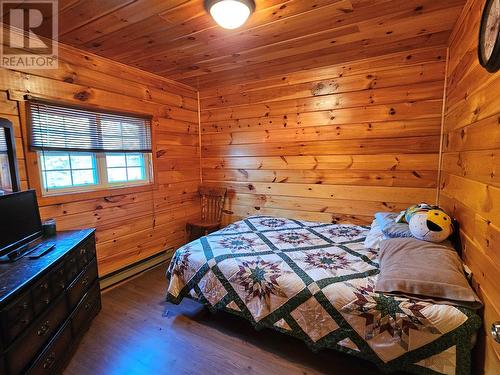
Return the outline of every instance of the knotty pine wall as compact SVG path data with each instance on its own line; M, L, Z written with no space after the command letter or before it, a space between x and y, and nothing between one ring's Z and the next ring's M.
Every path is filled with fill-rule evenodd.
M442 166L442 179L440 187L440 204L458 218L460 224L466 262L472 270L476 284L476 288L485 304L485 334L481 341L483 348L480 352L486 354L484 370L488 374L498 374L500 367L500 345L492 340L489 330L493 321L500 321L500 177L498 173L500 165L500 72L491 75L479 65L477 57L477 44L480 16L486 0L469 0L452 34L450 42L446 110L444 125L444 150Z
M97 251L100 277L165 249L175 249L185 242L185 222L191 218L198 218L200 210L197 192L199 180L198 107L196 90L133 68L68 47L60 45L60 69L22 72L0 69L0 116L8 119L15 124L15 130L18 161L23 188L36 188L40 193L40 184L35 154L30 152L25 141L27 135L24 112L24 95L28 93L33 96L71 104L153 115L153 129L155 184L151 186L39 198L43 218L56 217L58 230L92 227L97 228Z
M204 183L227 187L230 192L225 209L225 221L230 222L251 214L266 214L330 222L370 223L376 211L399 210L420 201L436 202L438 160L444 85L446 51L444 47L410 51L346 64L282 75L267 79L207 89L200 87L202 155L202 175Z

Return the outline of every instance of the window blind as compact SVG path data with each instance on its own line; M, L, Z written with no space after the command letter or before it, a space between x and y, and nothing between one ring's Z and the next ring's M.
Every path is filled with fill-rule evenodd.
M36 101L29 101L28 106L31 125L30 130L30 148L36 150L110 152L125 152L129 151L140 152L151 152L151 122L150 118L100 111L96 111Z
M8 149L7 145L7 141L6 137L7 135L4 128L2 127L0 127L0 154L5 153L7 153Z

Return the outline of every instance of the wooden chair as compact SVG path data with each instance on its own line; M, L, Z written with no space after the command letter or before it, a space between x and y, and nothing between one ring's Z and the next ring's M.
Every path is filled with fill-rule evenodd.
M186 226L189 241L192 241L200 237L208 234L221 228L222 213L227 190L226 188L212 188L201 186L200 185L199 192L201 199L201 220L188 222Z

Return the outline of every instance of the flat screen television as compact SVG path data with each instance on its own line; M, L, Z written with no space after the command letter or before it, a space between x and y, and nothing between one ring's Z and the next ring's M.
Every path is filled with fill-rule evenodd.
M0 196L0 257L4 256L28 244L42 236L42 226L35 190L29 190Z

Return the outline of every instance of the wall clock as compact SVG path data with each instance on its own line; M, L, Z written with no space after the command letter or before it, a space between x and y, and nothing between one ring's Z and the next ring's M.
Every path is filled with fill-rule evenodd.
M483 11L480 27L479 38L478 52L480 64L488 71L492 73L498 71L500 68L500 0L486 0L486 4Z

